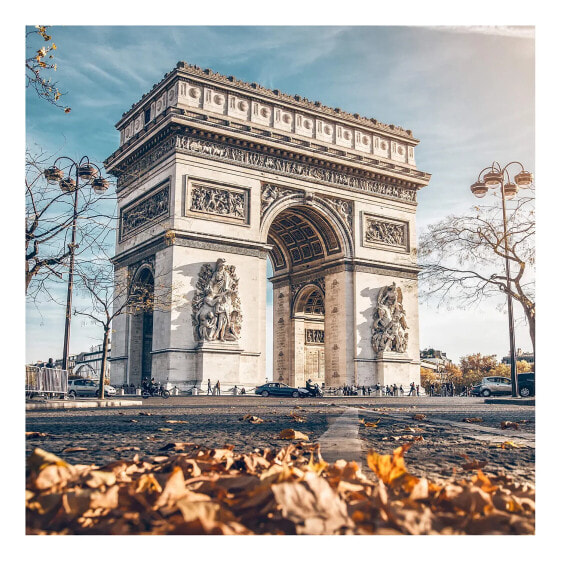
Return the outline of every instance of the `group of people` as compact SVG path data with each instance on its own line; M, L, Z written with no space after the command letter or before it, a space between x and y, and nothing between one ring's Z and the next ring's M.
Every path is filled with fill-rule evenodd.
M458 395L461 396L470 396L473 385L472 383L468 386L465 385L458 389L453 382L449 381L450 382L444 382L440 384L431 383L428 389L429 396L453 397Z
M207 395L221 395L221 389L220 382L218 379L214 387L211 382L209 377L207 384ZM234 396L239 395L245 395L246 393L245 387L238 388L236 384L231 390Z
M345 396L356 396L354 395L370 396L374 393L374 396L405 396L405 391L402 385L393 384L391 385L380 385L378 382L376 385L367 387L363 386L345 385L337 391ZM409 396L420 396L420 387L413 382L409 385Z

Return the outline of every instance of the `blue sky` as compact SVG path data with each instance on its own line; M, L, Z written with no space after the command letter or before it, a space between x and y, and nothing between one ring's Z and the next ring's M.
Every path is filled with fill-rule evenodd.
M534 41L531 29L434 27L53 27L49 30L58 48L56 54L58 84L73 112L67 115L39 100L31 90L26 91L26 145L38 145L49 153L79 157L84 154L101 163L119 145L114 123L133 104L181 60L289 93L407 128L421 141L416 151L417 168L432 174L431 184L419 193L418 231L451 213L463 213L476 202L468 188L480 170L495 160L503 163L520 159L528 169L534 171ZM421 347L432 346L445 350L452 359L474 352L504 356L508 350L507 316L496 308L500 301L489 301L475 310L438 310L423 304L420 308ZM63 308L41 305L41 319L36 308L27 305L26 361L62 356ZM72 329L71 352L84 351L101 339L101 330L76 319ZM517 346L531 350L526 327L522 320L517 327ZM522 319L522 310L516 310L516 317Z

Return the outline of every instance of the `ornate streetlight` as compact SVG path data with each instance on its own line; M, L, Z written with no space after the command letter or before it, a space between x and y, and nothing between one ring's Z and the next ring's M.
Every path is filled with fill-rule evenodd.
M101 172L98 166L90 162L88 157L84 156L77 162L68 157L64 156L56 159L52 166L44 170L44 176L49 184L58 184L63 192L74 193L73 214L71 241L69 245L70 255L65 325L62 369L67 370L70 336L71 307L72 303L73 279L76 242L76 229L78 214L78 193L81 188L89 186L99 195L103 194L109 187L108 181L101 177ZM57 162L64 160L70 163L66 177L64 171L58 167ZM72 175L74 169L74 178Z
M509 248L507 230L506 201L514 198L520 187L524 189L529 187L533 181L532 174L519 162L513 161L502 167L496 162L481 171L476 182L471 185L471 192L478 198L484 197L489 188L501 187L502 210L506 271L507 299L509 323L510 349L511 377L512 397L518 397L517 367L515 349L515 336L511 294L510 289L510 269ZM511 179L510 170L511 166L516 166L521 170Z

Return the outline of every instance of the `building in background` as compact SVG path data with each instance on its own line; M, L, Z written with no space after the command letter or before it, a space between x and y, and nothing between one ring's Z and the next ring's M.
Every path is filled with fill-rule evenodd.
M84 378L95 379L99 379L101 371L102 356L103 350L102 344L96 346L92 346L89 352L83 352L73 357L74 361L73 374ZM111 356L111 345L109 341L108 347L108 351L106 367L106 378L110 378L110 364L109 360Z
M443 371L447 366L452 364L452 361L447 357L445 352L444 352L430 348L421 351L420 354L421 367L429 369L438 372Z
M519 348L517 351L517 362L525 361L533 365L535 361L534 352L524 352ZM504 364L510 364L510 356L504 356L501 362Z

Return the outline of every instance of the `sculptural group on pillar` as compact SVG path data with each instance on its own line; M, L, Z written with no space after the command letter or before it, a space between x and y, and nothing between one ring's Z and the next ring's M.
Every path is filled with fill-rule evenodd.
M374 351L379 353L390 351L401 353L405 353L407 349L409 335L406 331L408 327L405 317L405 312L403 306L403 297L401 289L393 283L380 289L377 299L377 307L374 313L374 317L372 343Z
M225 264L225 259L219 258L214 266L210 264L203 265L201 269L196 287L197 291L193 300L193 321L196 339L200 341L238 341L242 318L238 290L238 279L235 273L235 266Z

